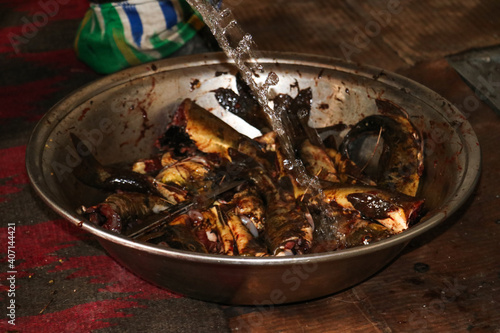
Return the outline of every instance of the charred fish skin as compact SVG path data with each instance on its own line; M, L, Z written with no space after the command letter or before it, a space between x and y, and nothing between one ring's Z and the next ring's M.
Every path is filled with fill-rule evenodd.
M272 254L277 256L301 254L308 253L312 245L313 239L313 227L295 198L293 186L290 182L286 188L282 184L278 188L274 185L260 188L262 190L266 188L265 192L265 199L267 207L265 220L266 220L264 236L268 245L269 250ZM282 183L288 178L281 178ZM260 184L266 183L268 181L264 180Z
M351 160L342 155L340 152L335 149L331 148L326 148L325 151L330 158L338 174L338 177L341 183L351 184L353 185L357 184L370 185L374 186L377 184L367 176L360 167Z
M272 169L273 160L261 145L257 142L238 132L226 123L207 110L201 107L189 99L185 99L180 105L174 118L173 124L182 128L196 146L198 150L206 154L211 154L219 156L223 160L221 164L228 162L232 162L236 155L240 160L256 162L268 170ZM240 157L244 154L245 158Z
M333 182L335 183L340 181L337 170L333 162L329 156L326 151L317 146L313 145L309 140L305 140L302 144L299 149L299 155L303 162L309 174L317 177L322 180Z
M323 142L315 128L309 126L309 121L312 108L312 88L306 88L298 91L297 95L291 102L290 108L288 110L287 115L292 125L296 128L297 138L300 138L300 142L307 139L314 145L323 149L325 148Z
M295 149L305 140L310 140L314 145L322 147L322 142L316 130L308 125L311 110L312 96L312 92L310 88L306 88L298 91L297 96L294 98L286 94L278 94L273 100L275 112L279 115L284 126L289 134L290 138Z
M240 117L253 126L260 129L264 134L272 130L267 116L249 87L244 81L239 73L236 76L236 81L237 93L230 89L224 88L219 88L214 91L215 97L221 107L230 112Z
M310 113L310 106L311 102L306 103L307 99L312 99L312 93L310 89L303 89L294 100L303 100L298 106L298 112L303 114L299 116L291 112L289 116L294 118L294 123L300 123L304 131L305 140L300 144L299 155L309 169L309 174L318 176L318 178L325 181L354 184L377 185L374 181L370 179L356 163L339 152L334 135L330 135L322 139L318 133L318 129L310 127L308 124ZM321 130L332 130L339 131L348 126L339 124L323 128Z
M190 156L173 164L166 167L159 172L155 178L165 184L174 184L182 188L185 188L195 190L208 185L204 183L210 183L210 175L212 171L219 166L203 156Z
M352 230L346 235L346 248L349 248L359 246L368 245L383 239L389 238L392 234L386 227L380 224L364 220L360 221L360 222L353 226Z
M186 119L184 118L183 105L182 103L178 108L173 120L167 127L165 131L155 144L159 151L169 153L175 159L179 159L196 154L198 149L185 130Z
M198 210L190 210L187 214L191 220L193 228L193 232L197 238L205 247L209 253L220 254L225 252L224 245L225 244L221 244L217 221L218 217L214 211L210 209L205 209L200 211Z
M216 221L217 230L218 230L222 244L224 254L233 256L235 253L235 244L236 242L230 227L227 222L227 219L221 209L221 204L216 202L216 205L211 208L213 212L217 216Z
M244 219L248 219L254 226L258 233L262 233L265 228L265 224L264 219L266 209L265 209L263 200L257 193L257 189L250 187L236 193L231 200L230 204L234 206L234 210L236 215L240 217L244 216Z
M74 176L83 183L89 186L111 192L121 191L142 193L165 198L171 205L187 199L189 194L186 190L178 186L161 183L149 174L145 173L136 172L132 170L107 166L103 166L90 152L86 146L77 136L71 133L71 137L78 152L82 159L80 164L73 169Z
M262 236L265 232L265 211L264 203L254 187L249 185L236 192L229 202L216 205L219 208L221 219L225 225L229 226L231 233L234 237L238 255L247 256L253 256L260 257L269 255L267 249L262 243Z
M377 100L377 104L382 114L378 115L373 115L366 117L359 122L347 133L342 142L339 150L349 158L352 154L351 148L353 142L363 136L380 134L383 139L383 147L378 169L378 178L376 182L379 186L398 191L411 196L416 196L419 186L420 180L423 170L423 142L421 133L411 122L403 110L389 102Z
M119 190L132 192L147 193L154 195L161 195L152 183L152 178L147 175L134 172L130 170L102 165L92 154L90 148L79 138L74 133L70 133L73 144L82 161L73 169L73 173L78 180L89 186L112 192Z
M202 210L192 209L185 213L177 216L166 223L160 225L154 230L144 234L137 238L139 240L155 243L170 247L196 252L233 255L232 252L225 251L225 244L220 240L223 235L219 232L221 231L217 223L217 216L213 209L206 209Z
M248 166L255 165L259 165L257 166L266 169L274 178L276 175L276 153L274 152L269 153L262 145L257 142L253 140L242 140L238 145L237 151L239 154L244 156L244 158L238 157L240 161L243 159ZM231 151L230 155L233 156L237 153Z
M238 144L244 136L213 114L200 106L190 99L185 99L178 108L172 124L184 130L189 137L196 145L197 149L205 153L213 153L218 154L224 158L230 160L228 153L229 148L236 149Z
M88 208L83 208L83 215L89 219L93 223L111 231L119 233L123 233L127 228L130 220L147 216L151 214L156 214L165 210L171 206L168 201L160 197L139 193L133 193L124 192L113 194L107 197L104 202Z
M157 140L158 154L149 159L143 159L133 165L133 173L117 173L111 168L101 166L92 155L82 163L86 168L98 170L90 175L76 172L88 184L116 193L104 202L85 210L86 217L94 223L116 232L127 234L135 239L177 249L194 252L254 257L296 255L338 250L355 246L363 246L401 232L417 221L424 202L411 195L417 192L423 159L421 136L411 123L407 115L395 105L376 100L381 114L367 117L353 127L338 150L335 143L326 148L316 129L308 126L312 102L311 88L299 90L297 85L298 95L294 98L284 94L277 95L273 102L285 125L292 135L292 144L299 162L304 164L308 173L321 185L321 195L299 182L291 172L276 133L261 127L269 125L268 118L263 117L243 85L238 85L238 93L218 90L214 93L223 93L223 107L241 115L250 123L260 124L263 136L251 139L235 130L208 110L189 99L183 100L163 136ZM380 131L384 144L377 186L349 157L354 141L365 135L377 135ZM153 215L169 205L178 204L169 211L169 207L157 217ZM224 189L224 184L238 183L229 189ZM211 197L212 189L223 188ZM143 196L151 197L151 202L145 200ZM74 147L81 145L77 138Z
M233 210L228 211L225 217L230 228L231 232L234 237L238 253L241 256L258 257L262 257L267 255L267 250L264 246L259 243L242 221L240 217Z
M314 232L314 236L315 242L311 252L316 253L334 251L340 250L357 246L367 245L373 242L389 237L392 233L385 227L378 223L364 219L357 212L340 209L334 209L330 212L332 216L329 220L318 218L314 219L323 223L330 222L334 222L338 237L331 237L332 230L329 229L330 225L318 225ZM316 211L311 211L314 216L323 212Z
M313 230L311 225L303 213L299 208L294 201L275 199L269 203L268 214L266 218L266 237L271 253L278 256L288 255L303 254L308 253L312 245L313 237Z
M363 218L375 221L385 226L391 233L396 234L405 230L418 219L423 207L424 200L419 199L397 192L382 189L378 187L371 186L334 184L323 190L325 199L329 203L350 211L358 211Z
M198 239L193 231L192 221L186 213L177 217L167 224L162 226L157 231L144 235L136 240L151 243L170 248L183 250L191 252L208 253L208 251L204 244Z
M149 240L150 243L156 244L171 248L183 250L191 252L208 253L208 252L202 243L197 240L193 235L189 227L187 227L180 225L169 225L163 230L161 235L154 239Z

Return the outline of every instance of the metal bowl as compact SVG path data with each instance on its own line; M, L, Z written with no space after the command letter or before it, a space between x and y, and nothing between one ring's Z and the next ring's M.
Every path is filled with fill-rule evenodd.
M287 257L265 258L248 258L192 253L134 241L91 224L76 213L77 206L97 203L105 197L103 193L83 185L74 178L72 170L79 162L67 133L73 132L86 140L99 160L105 164L128 162L150 155L153 151L153 143L162 132L179 103L187 96L218 115L222 112L213 95L213 89L233 86L236 69L223 54L200 55L163 60L123 71L103 78L78 90L55 105L38 124L31 137L27 151L27 170L35 190L48 205L68 221L95 235L101 244L117 261L147 281L193 298L230 304L278 304L308 300L331 294L352 286L370 277L395 258L411 239L436 226L458 209L471 193L478 179L480 166L480 151L477 138L463 115L447 101L432 91L403 77L370 67L365 67L325 57L282 53L264 53L258 61L278 74L281 82L273 88L275 92L294 94L295 86L312 88L314 97L311 124L320 127L338 123L351 124L370 114L376 113L375 98L388 99L406 109L415 125L423 130L425 139L425 173L420 195L425 198L428 212L419 224L398 235L369 245L334 252Z

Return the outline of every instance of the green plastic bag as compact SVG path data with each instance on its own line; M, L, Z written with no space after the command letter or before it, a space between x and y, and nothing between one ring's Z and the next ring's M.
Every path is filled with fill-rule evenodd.
M108 74L132 66L170 56L182 47L198 33L196 32L205 26L200 16L183 0L131 0L125 1L98 4L92 2L80 25L74 44L75 50L79 58L99 73Z

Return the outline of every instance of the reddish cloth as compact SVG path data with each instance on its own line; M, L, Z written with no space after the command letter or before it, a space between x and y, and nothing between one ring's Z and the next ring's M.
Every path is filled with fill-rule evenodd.
M108 256L93 237L60 218L41 201L31 188L25 166L26 145L33 128L49 108L66 95L80 87L100 77L77 59L73 51L73 40L80 21L88 5L86 0L26 0L10 1L0 0L0 60L2 67L0 78L0 307L0 331L27 332L137 332L141 331L164 332L229 331L222 308L217 305L188 299L145 282L121 266ZM10 323L9 308L14 300L15 326Z

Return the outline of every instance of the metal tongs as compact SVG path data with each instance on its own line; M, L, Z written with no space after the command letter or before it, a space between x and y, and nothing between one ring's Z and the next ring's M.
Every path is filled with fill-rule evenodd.
M195 197L191 200L187 200L183 202L173 205L166 210L154 215L139 225L132 227L126 234L126 236L136 239L161 226L171 221L176 217L186 213L192 209L206 209L212 204L219 195L236 187L244 183L244 180L233 181L222 184L211 191Z

